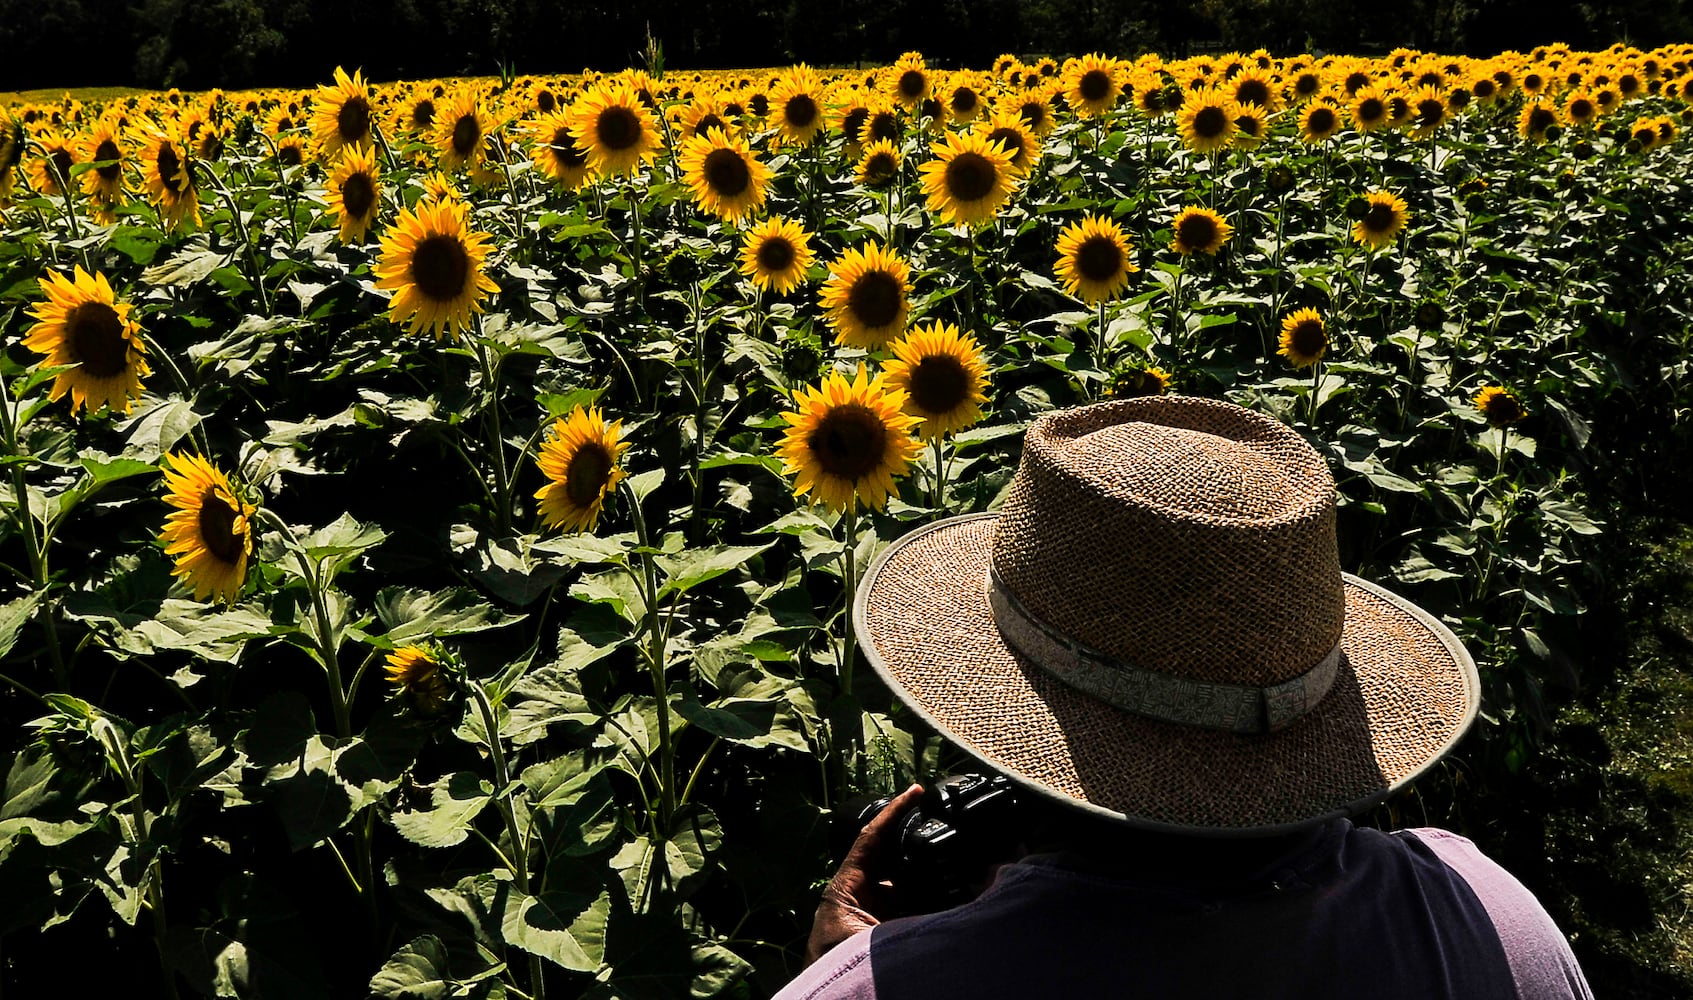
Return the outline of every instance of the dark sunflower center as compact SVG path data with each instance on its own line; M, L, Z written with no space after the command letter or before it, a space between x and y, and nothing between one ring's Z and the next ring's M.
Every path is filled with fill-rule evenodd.
M783 273L795 262L796 250L788 239L779 236L767 238L761 242L756 251L756 260L760 269L769 273Z
M898 89L901 95L908 99L915 99L921 96L926 88L927 80L922 72L912 69L901 74L898 81Z
M783 105L783 118L790 127L800 129L809 128L815 121L819 113L818 105L810 95L801 93L790 97Z
M979 103L977 96L974 91L967 88L959 88L953 92L950 102L952 112L959 114L966 114L974 110Z
M850 137L857 137L869 118L869 110L864 108L855 108L848 112L842 122L843 132Z
M1094 69L1083 74L1078 83L1078 92L1083 99L1088 102L1098 102L1106 100L1110 96L1112 85L1111 75L1104 70Z
M481 137L481 127L473 114L468 114L460 117L454 125L451 140L453 150L459 157L468 157L475 149Z
M1360 71L1349 74L1344 81L1345 90L1349 94L1354 94L1359 90L1369 85L1371 79L1369 75Z
M1114 239L1104 236L1093 236L1086 240L1076 251L1074 260L1075 268L1086 280L1093 282L1109 282L1117 277L1123 266L1123 252Z
M1472 98L1472 94L1470 90L1466 88L1457 88L1448 93L1448 104L1455 109L1461 109L1467 106Z
M1380 203L1376 203L1371 206L1362 221L1364 225L1369 231L1377 233L1384 233L1392 229L1395 219L1395 214L1391 205Z
M636 114L632 109L620 106L611 106L602 110L596 120L596 132L600 144L613 151L620 151L633 147L639 141L641 134L641 126Z
M550 91L542 90L536 96L536 101L537 109L544 114L552 112L557 105L556 99Z
M1186 247L1197 250L1210 247L1217 237L1218 231L1215 221L1208 216L1196 214L1185 217L1177 226L1177 238Z
M1321 85L1320 78L1314 74L1307 73L1299 76L1295 82L1294 89L1300 96L1308 96L1317 92Z
M121 158L121 153L113 139L105 139L95 148L95 161L113 161L95 168L96 172L104 181L115 181L121 176L121 166L117 161Z
M1593 105L1588 101L1584 99L1579 99L1571 103L1569 110L1572 117L1578 120L1584 120L1592 116L1594 112Z
M1430 124L1437 123L1442 119L1445 111L1445 106L1443 102L1433 99L1426 99L1418 103L1417 114L1422 122Z
M995 129L988 134L987 141L991 144L998 144L1003 148L1014 163L1020 162L1026 155L1022 136L1017 130L1005 127Z
M1530 112L1529 130L1536 133L1543 132L1549 127L1556 123L1556 116L1551 110L1544 107L1537 107Z
M1409 103L1403 98L1391 98L1388 102L1388 107L1390 116L1398 120L1409 113Z
M746 191L751 183L751 175L745 160L736 150L724 148L718 148L709 153L703 161L702 172L709 187L718 195L724 197L735 197Z
M85 302L74 307L67 313L65 321L66 335L73 357L80 362L84 372L96 378L110 378L126 370L128 363L128 344L123 335L123 324L112 306L99 302Z
M1316 357L1326 350L1328 341L1321 321L1305 320L1295 326L1290 338L1293 349L1297 354L1306 357Z
M448 234L433 234L419 242L413 252L410 270L412 281L426 297L436 302L450 302L466 291L471 267L471 259L458 237Z
M1372 122L1380 119L1385 113L1386 109L1384 104L1379 98L1368 98L1358 104L1357 113L1360 120L1366 122Z
M807 440L808 447L825 473L851 480L856 480L871 473L883 463L887 442L887 429L879 417L863 405L854 403L835 407L823 416Z
M1208 106L1199 110L1195 115L1193 123L1194 132L1201 138L1212 139L1223 134L1227 127L1229 122L1226 112L1222 108L1214 106Z
M355 96L344 101L337 114L337 130L341 138L347 142L355 142L361 140L369 133L371 112L370 104L362 97Z
M550 145L555 160L562 165L569 167L578 167L584 165L587 161L586 155L580 150L568 128L558 128L553 134Z
M1248 114L1235 118L1235 124L1238 131L1252 138L1257 138L1261 131L1261 121L1253 115Z
M885 139L891 141L897 141L899 137L899 127L897 118L891 113L883 112L875 115L869 120L868 125L869 136L872 141Z
M1488 420L1496 425L1501 425L1514 422L1522 416L1522 409L1516 399L1505 393L1497 393L1487 398L1483 407L1484 414Z
M909 392L912 400L921 411L930 414L944 414L967 402L971 382L969 374L955 357L942 355L923 358L910 372Z
M432 124L435 116L435 107L433 101L425 98L414 105L411 114L411 120L414 127L423 128Z
M285 166L299 166L303 161L302 152L299 145L289 144L280 147L277 154L279 162Z
M857 279L848 293L847 302L848 309L862 326L872 329L887 327L897 321L904 298L903 286L893 275L881 270L873 270L865 273Z
M49 157L53 168L56 181L60 184L68 184L71 168L74 163L74 156L67 150L61 148L53 151Z
M1492 80L1488 79L1482 79L1475 82L1472 89L1475 96L1480 98L1485 99L1495 94L1496 86Z
M1336 126L1337 122L1336 116L1332 110L1326 107L1319 107L1312 110L1307 119L1308 129L1313 133L1320 134L1329 132Z
M1260 79L1252 78L1240 82L1236 89L1236 100L1240 103L1254 103L1264 107L1269 107L1269 86Z
M873 185L883 183L892 177L897 167L893 156L884 151L876 153L870 157L864 168L864 174L866 182Z
M246 535L235 531L237 514L229 499L222 495L218 487L210 487L201 495L197 525L202 544L220 562L234 566L246 552Z
M1019 108L1019 114L1023 121L1031 128L1038 129L1046 119L1046 113L1044 105L1036 100L1026 103Z
M603 446L596 442L589 442L582 445L571 458L566 470L564 487L567 496L572 504L578 507L588 507L599 500L613 465L611 456Z
M177 180L181 174L181 160L173 145L164 142L160 147L156 159L156 165L160 179L164 187L173 191L178 190Z
M972 202L983 200L993 192L997 179L997 171L993 163L981 154L973 152L965 152L956 156L947 164L944 176L946 189L955 201Z
M355 219L363 219L376 202L376 190L369 175L362 170L348 176L341 186L342 203L348 214Z

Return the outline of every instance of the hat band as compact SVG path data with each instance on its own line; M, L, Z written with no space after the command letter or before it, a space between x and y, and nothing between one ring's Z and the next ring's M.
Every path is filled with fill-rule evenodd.
M1002 581L989 563L986 593L999 631L1006 642L1029 661L1066 684L1125 711L1169 722L1243 733L1262 733L1280 730L1313 709L1329 691L1337 675L1342 654L1339 642L1306 673L1269 687L1235 685L1194 680L1143 668L1088 647L1033 616Z

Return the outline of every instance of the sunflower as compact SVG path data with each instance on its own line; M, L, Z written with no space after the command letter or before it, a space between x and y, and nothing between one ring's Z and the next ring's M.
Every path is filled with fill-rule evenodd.
M1356 92L1352 97L1348 110L1354 128L1360 133L1368 133L1389 125L1391 117L1387 99L1384 95L1372 87L1365 87Z
M763 205L770 174L768 168L756 159L744 139L728 137L722 129L714 129L704 135L697 135L684 141L678 162L686 183L699 207L729 221L739 221Z
M989 143L1003 147L1010 161L1011 168L1020 176L1026 175L1041 155L1042 145L1040 138L1025 122L1021 116L1013 112L993 111L989 118L977 127L977 131Z
M953 124L966 125L976 120L982 113L986 105L982 95L980 80L969 74L958 74L947 83L944 89L943 101L948 117Z
M482 270L489 251L490 235L469 230L466 205L456 200L443 199L421 202L414 211L404 209L381 239L381 258L374 269L378 288L395 292L388 309L391 322L407 324L407 333L416 334L429 330L439 340L444 332L456 338L470 324L472 314L482 312L481 298L497 290L497 286Z
M926 99L932 96L933 82L922 57L914 53L905 53L892 69L894 83L893 94L898 103L908 110L914 110Z
M844 153L847 159L857 162L864 148L859 137L872 111L872 104L865 96L853 90L841 99L835 113L833 123L841 132L845 139Z
M860 150L878 141L888 141L898 146L903 136L903 127L897 106L890 104L876 104L869 108L855 139L856 148Z
M1312 145L1319 144L1327 140L1340 131L1343 121L1339 108L1326 97L1307 103L1300 112L1298 123L1300 141Z
M571 129L571 120L567 110L559 109L535 119L527 127L532 140L531 157L538 170L569 190L579 189L590 175L587 155L577 144Z
M1560 125L1560 116L1554 103L1537 99L1526 101L1518 117L1518 133L1524 140L1537 143L1543 143L1549 140L1548 130Z
M495 123L483 109L477 95L473 90L466 88L451 95L440 105L430 131L430 140L436 149L441 167L450 171L465 167L474 169L483 155L484 146L483 141L494 129Z
M1473 396L1472 401L1475 407L1486 419L1490 426L1498 428L1506 427L1522 420L1526 413L1520 401L1514 392L1501 386L1484 386Z
M257 509L233 490L226 476L200 455L166 454L163 476L169 491L164 501L177 509L168 516L159 539L165 546L165 553L176 560L172 575L183 579L193 590L195 600L204 601L210 595L232 604L243 586L254 545L252 520Z
M325 157L333 157L344 145L362 145L372 141L372 125L375 113L368 88L359 70L349 77L340 66L334 72L334 85L319 86L312 113L312 129Z
M90 133L84 137L79 157L81 161L96 164L81 174L81 184L85 193L103 206L112 207L122 199L124 186L124 155L120 128L114 120L107 118L99 121Z
M1101 115L1111 110L1123 91L1122 71L1118 61L1098 54L1092 54L1069 62L1063 80L1063 93L1067 102L1078 116L1086 118Z
M1449 119L1450 112L1445 93L1441 90L1431 87L1424 87L1410 97L1411 114L1408 122L1410 139L1417 140L1429 138Z
M630 445L620 439L621 421L606 424L599 408L587 409L577 406L569 416L554 423L537 456L537 464L549 482L533 495L540 501L539 512L547 527L570 531L592 531L602 511L605 498L611 494L624 476L618 460Z
M30 163L31 182L37 191L50 197L63 197L70 188L71 169L77 162L76 148L72 141L61 135L49 132L38 139L43 154Z
M1238 104L1256 104L1268 114L1280 110L1281 100L1280 90L1265 71L1258 70L1246 70L1232 78L1227 85L1227 90Z
M37 281L47 300L30 311L38 321L25 335L23 346L46 356L42 364L49 367L73 366L57 373L49 397L53 402L70 393L72 414L85 407L90 413L104 406L127 414L142 393L141 379L150 374L139 325L129 318L131 304L119 303L107 278L98 272L91 276L78 266L72 279L53 272Z
M905 412L906 394L887 385L883 374L869 380L865 366L860 365L852 382L838 372L829 374L818 387L803 387L794 393L795 411L780 414L790 424L777 451L786 472L796 474L794 492L797 497L809 494L835 511L855 509L860 500L876 511L885 507L888 496L896 491L895 478L905 474L922 445L910 432L920 419Z
M437 113L436 97L429 91L423 91L410 96L400 103L397 109L396 121L400 131L419 136L426 134L433 129Z
M1376 249L1392 244L1407 224L1409 215L1405 201L1393 192L1373 191L1365 197L1366 207L1362 216L1356 220L1351 230L1354 241Z
M891 346L895 358L885 363L884 372L888 385L907 394L903 411L919 419L918 436L929 441L965 429L982 419L981 403L986 402L987 366L981 349L972 336L964 335L952 324L939 322L925 328L917 328Z
M1136 76L1130 83L1134 107L1145 117L1155 119L1179 111L1183 103L1177 90L1166 87L1163 78L1150 73L1144 73Z
M167 228L174 230L189 220L200 221L198 191L193 178L191 158L177 139L162 131L155 131L150 137L141 155L146 184L154 202L159 205Z
M1044 138L1057 128L1049 91L1043 87L1024 94L1009 103L1011 108L1031 132L1038 138Z
M329 178L326 195L327 206L339 221L339 239L343 244L362 243L377 216L380 206L380 171L373 146L350 146L344 147Z
M682 110L677 135L684 139L705 134L714 128L732 134L737 131L729 116L725 115L721 98L714 94L695 98Z
M278 166L285 168L302 166L307 158L307 150L304 139L299 136L290 135L278 139L276 143L275 159Z
M1232 233L1232 228L1222 216L1210 209L1194 206L1189 206L1182 209L1173 222L1173 237L1171 249L1184 256L1200 253L1215 256Z
M855 174L858 183L864 187L878 189L885 187L897 176L901 163L900 150L889 140L879 140L866 147L856 165Z
M1004 148L979 133L949 133L943 141L930 146L935 158L918 167L930 211L940 216L945 224L979 225L993 218L1016 187L1018 177Z
M1212 87L1187 95L1177 119L1181 136L1188 146L1197 152L1208 153L1228 148L1232 143L1237 127L1234 120L1239 116L1238 107L1233 100Z
M572 132L579 147L587 152L590 165L600 174L630 174L638 169L642 161L653 158L660 144L657 123L637 92L627 85L601 85L577 102L572 109Z
M413 707L426 714L432 714L440 709L450 695L450 688L443 672L440 654L424 647L404 646L393 651L386 658L385 672L388 680Z
M810 236L798 223L776 217L772 217L747 230L743 237L740 271L759 288L779 295L787 293L801 285L815 257L809 244Z
M769 95L769 103L781 138L788 143L804 146L812 142L825 125L822 83L810 67L800 63L783 75Z
M1267 133L1268 119L1263 109L1254 103L1236 105L1238 113L1234 121L1236 128L1234 147L1240 149L1253 149L1260 145Z
M1600 110L1592 95L1583 90L1575 90L1565 99L1563 107L1564 117L1573 125L1589 125L1599 116Z
M1098 215L1088 215L1081 222L1065 227L1055 245L1059 256L1054 273L1064 284L1068 292L1091 304L1116 297L1127 284L1129 274L1140 270L1129 260L1128 245L1120 226L1113 220Z
M1113 400L1166 394L1174 380L1170 373L1156 366L1135 366L1120 370L1112 374L1105 387L1105 395Z
M1281 327L1279 354L1285 357L1296 368L1308 367L1321 360L1328 348L1329 342L1323 319L1314 308L1303 308L1284 317Z
M911 289L908 264L896 254L871 240L860 249L849 249L829 267L829 275L820 291L820 304L839 344L871 350L880 348L903 333L909 314Z

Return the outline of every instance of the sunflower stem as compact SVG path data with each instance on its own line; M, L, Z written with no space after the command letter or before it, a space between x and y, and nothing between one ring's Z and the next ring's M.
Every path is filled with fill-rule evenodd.
M1322 379L1322 361L1313 361L1312 366L1312 385L1309 398L1308 419L1308 424L1315 428L1315 418Z
M481 315L475 317L475 347L488 400L484 413L492 455L496 497L495 525L502 538L509 532L513 521L511 495L503 434L499 410L498 382L499 363L491 358L484 341Z
M223 200L231 215L231 226L237 233L246 252L246 258L251 274L251 280L263 313L269 315L270 303L263 282L263 271L259 263L256 247L246 226L242 221L240 209L233 195L213 170L197 157L189 160L191 167L198 166L211 181L211 185Z
M652 539L642 511L640 500L626 478L619 485L629 504L639 546L644 584L645 624L649 645L647 655L657 708L659 727L659 763L656 771L659 788L659 811L655 818L654 833L661 838L668 836L675 811L674 752L666 676L666 642L658 607L658 578L652 550Z
M528 896L533 890L528 865L527 846L516 817L509 768L503 749L498 722L484 686L480 681L471 681L469 689L485 728L498 793L496 802L506 826L512 849L509 862L521 891ZM544 972L539 955L529 954L529 972L531 995L539 1000L545 996Z
M857 584L856 550L857 544L857 528L856 497L849 498L843 517L846 546L843 556L845 587L845 607L843 613L843 629L842 650L839 671L841 695L850 696L853 690L853 673L856 653L853 621Z
M38 611L45 636L55 683L62 690L68 690L68 673L59 641L53 604L47 599L50 583L46 536L37 533L35 519L30 507L28 488L22 461L10 463L17 518L23 530L34 590L44 596ZM4 435L7 453L20 459L28 457L20 446L19 437L21 422L15 418L14 405L22 402L4 397L10 394L0 394L0 430Z
M946 468L943 453L942 437L938 435L932 439L933 455L935 467L935 472L933 480L933 494L931 498L931 507L937 511L942 510L945 502Z

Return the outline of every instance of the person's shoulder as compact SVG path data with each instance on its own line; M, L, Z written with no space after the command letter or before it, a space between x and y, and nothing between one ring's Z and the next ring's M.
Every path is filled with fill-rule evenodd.
M842 942L803 971L776 995L774 1000L877 1000L870 959L871 930L866 929Z

